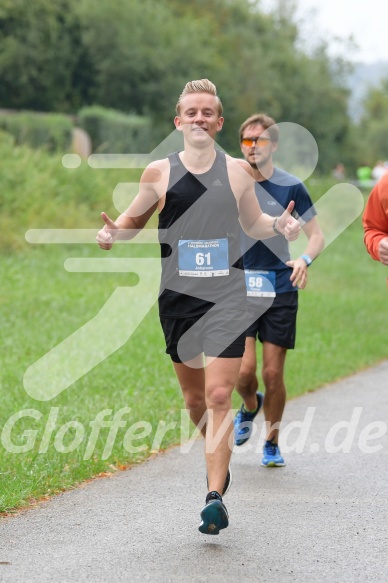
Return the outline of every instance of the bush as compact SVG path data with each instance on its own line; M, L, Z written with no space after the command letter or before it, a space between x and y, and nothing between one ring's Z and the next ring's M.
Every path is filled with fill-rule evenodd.
M28 112L20 112L0 116L0 128L13 135L15 139L15 144L20 145L25 144L35 149L40 148L44 149L50 152L67 152L71 146L73 125L71 119L61 114L44 114Z
M79 113L78 118L79 124L89 135L91 139L93 152L106 153L149 153L151 146L151 120L146 116L129 115L111 109L107 109L100 106L93 106L82 109Z
M2 162L2 169L0 176L0 253L14 251L32 251L35 246L26 243L25 234L28 229L92 229L99 230L103 224L100 215L102 209L115 219L119 211L115 206L112 194L117 184L127 181L135 182L140 179L141 171L136 169L92 169L84 159L79 168L69 169L63 166L61 153L49 153L42 149L32 149L25 145L14 146L14 137L8 133L0 131L0 158ZM132 201L129 195L126 206Z

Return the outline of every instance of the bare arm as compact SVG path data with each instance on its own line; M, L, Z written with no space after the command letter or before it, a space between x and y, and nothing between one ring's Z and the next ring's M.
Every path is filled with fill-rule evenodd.
M263 240L280 234L284 236L289 242L297 239L300 233L300 224L291 214L295 204L294 201L291 201L282 215L277 218L262 212L253 222L246 221L244 226L244 224L240 218L240 221L245 232L252 238Z
M313 260L317 257L324 247L325 242L323 233L315 216L311 220L306 223L302 227L308 238L308 243L302 255L307 255ZM287 265L293 268L290 278L294 288L297 284L299 288L304 289L307 283L307 273L308 263L302 256L294 260L288 261Z
M238 202L240 223L245 232L251 237L257 239L266 239L281 233L289 241L295 240L299 236L300 230L300 224L291 214L294 207L294 201L290 202L287 208L280 217L274 217L262 212L256 196L254 186L255 182L252 175L250 167L245 161L235 161L231 165L230 180L233 191L239 193ZM236 189L236 182L238 185Z
M161 172L157 167L149 165L145 170L140 181L139 192L127 210L123 213L114 221L108 217L106 213L102 212L101 216L106 225L98 232L96 239L101 249L109 250L117 239L122 240L128 240L134 238L139 231L143 229L158 206L159 198L156 186L161 181Z

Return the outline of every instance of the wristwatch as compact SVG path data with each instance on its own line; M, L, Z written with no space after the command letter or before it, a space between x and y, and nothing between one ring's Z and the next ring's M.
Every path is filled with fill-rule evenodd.
M280 231L276 228L277 222L279 218L280 217L275 217L272 227L274 232L278 235L281 235Z

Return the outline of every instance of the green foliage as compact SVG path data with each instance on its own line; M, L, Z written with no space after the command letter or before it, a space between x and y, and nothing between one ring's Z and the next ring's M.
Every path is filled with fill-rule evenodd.
M359 130L359 136L362 135L363 150L364 154L362 160L372 165L378 160L387 160L388 156L388 143L387 139L388 131L388 79L384 79L381 83L380 87L370 89L365 98L364 103L364 115L360 123Z
M324 46L308 57L298 45L298 28L294 18L295 5L282 2L272 14L261 13L259 3L246 0L192 0L183 3L179 0L114 0L108 5L82 0L78 9L83 26L83 43L88 48L96 75L96 102L105 106L151 116L156 139L163 139L173 129L172 120L176 101L186 82L192 79L207 77L217 85L224 106L226 122L219 138L220 143L229 153L238 153L237 131L242 121L256 111L265 111L280 121L291 121L307 128L317 140L320 153L319 170L327 171L337 162L348 132L347 95L342 80L344 76L343 63L330 61Z
M371 120L381 121L386 119L388 116L388 79L386 79L381 82L380 87L370 89L364 101L364 106L365 112L363 120L366 123Z
M348 94L344 84L345 74L344 63L330 59L324 43L311 55L301 49L294 2L279 0L270 14L264 13L259 2L251 0L127 0L14 0L4 0L0 8L0 106L8 108L74 112L93 103L111 109L148 118L152 124L152 145L155 146L173 130L174 106L186 82L192 79L209 78L216 84L225 109L225 124L219 136L220 145L232 154L238 154L238 129L243 120L257 111L265 111L279 121L298 123L308 129L316 139L320 154L318 170L327 172L352 149L352 133L347 108ZM144 145L140 148L113 129L113 119L98 146L104 151L147 151L146 132L142 127Z
M134 115L127 115L111 109L107 109L100 106L95 106L82 109L78 115L79 124L90 135L92 142L92 147L94 152L116 153L149 153L151 146L151 123L150 119L144 116Z
M63 115L57 114L39 114L31 112L23 112L5 115L0 115L0 129L9 132L14 137L16 145L25 144L33 148L42 148L51 152L66 152L71 145L73 124L69 118Z
M119 214L113 205L112 196L115 186L119 183L139 179L139 171L132 170L93 170L85 161L79 168L70 170L62 166L62 154L50 155L40 150L32 150L25 145L14 147L12 137L8 134L0 132L0 155L2 162L2 171L0 175L0 249L4 251L17 250L32 250L24 239L27 229L70 228L78 224L80 228L100 228L99 213L104 210L114 217Z
M168 0L157 1L151 0L114 0L96 3L92 0L80 0L79 12L83 25L83 41L88 50L95 71L96 87L95 102L106 107L152 117L157 139L164 139L173 129L174 106L185 83L190 79L211 76L214 69L213 63L215 59L217 41L212 18L201 19L175 13Z
M3 107L18 109L28 109L46 111L68 111L85 103L92 91L91 65L81 40L81 24L75 10L76 0L8 0L0 4L0 102Z

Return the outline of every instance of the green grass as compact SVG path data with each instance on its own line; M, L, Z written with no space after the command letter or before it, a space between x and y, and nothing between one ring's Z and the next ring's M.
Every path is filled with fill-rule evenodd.
M3 397L1 414L2 426L16 411L34 409L43 415L38 421L28 416L17 421L11 436L13 443L20 445L24 443L23 430L37 430L37 438L32 451L9 454L4 448L0 448L1 486L1 509L5 510L26 503L31 496L35 498L50 493L118 465L136 462L149 454L159 421L179 421L181 402L179 389L168 358L164 356L164 347L155 305L126 345L50 402L40 402L28 397L23 387L23 376L26 368L95 316L118 285L124 286L131 283L127 275L85 274L67 273L62 266L67 257L103 255L97 248L68 249L48 247L25 254L2 258L6 279L2 286L1 295L2 330L1 339L2 366L0 376L0 385ZM124 407L130 407L132 411L123 418L128 420L125 430L119 432L112 455L106 461L100 460L109 430L103 428L90 460L83 460L87 440L91 432L90 423L101 410L112 409L112 415ZM53 440L59 428L70 421L78 421L85 428L85 437L79 448L67 454L57 452ZM123 436L127 428L142 419L152 425L151 437L140 443L146 450L129 455L123 447ZM47 454L38 453L50 410L54 407L59 407L58 417ZM176 434L166 434L162 447L167 447L177 440ZM70 443L75 432L69 431L64 441ZM122 254L124 249L117 247L116 255Z
M388 356L388 350L386 344L386 300L388 291L386 285L387 273L383 266L371 260L363 247L361 221L357 220L354 224L324 251L310 269L308 286L298 294L300 300L298 318L296 350L290 351L287 360L287 377L288 395L293 396L313 389L364 368Z
M161 422L175 424L175 429L168 430L161 443L162 450L180 441L180 418L183 402L170 360L164 353L164 344L155 304L129 341L50 402L38 401L28 396L23 385L23 376L28 367L95 316L118 286L131 286L137 282L128 274L70 273L64 269L64 261L70 257L107 257L96 245L28 245L23 238L27 228L53 227L100 228L99 211L105 209L115 214L108 206L115 181L124 181L123 175L115 172L91 171L83 167L78 174L63 174L58 168L60 159L40 154L28 156L27 150L18 148L2 154L9 157L0 187L5 194L2 204L2 234L0 306L1 321L0 344L2 363L0 371L2 444L0 448L0 511L10 511L102 473L113 471L145 459L152 452L156 430ZM361 222L358 218L339 238L326 249L310 269L308 288L300 294L296 351L289 351L286 368L286 381L289 397L294 397L355 372L387 357L386 338L386 268L370 259L364 248ZM86 460L84 455L93 431L91 424L101 411L108 410L106 420L125 407L131 408L124 415L125 426L119 429L110 454L103 459L109 432L109 427L102 428ZM31 448L23 453L7 451L4 427L15 413L28 410L38 418L24 416L17 420L10 435L14 446L21 446L31 439ZM124 445L124 435L137 422L149 423L150 435L141 437L142 426L138 427L137 451L128 452ZM109 257L146 256L150 249L140 245L117 245ZM315 199L324 192L329 184L319 181L312 186ZM76 438L80 444L71 451L61 452ZM51 432L47 425L50 414L56 416ZM239 406L238 396L233 394L234 406ZM58 197L53 201L50 194L58 191ZM114 330L116 321L106 324ZM153 257L158 255L158 249L152 248ZM12 155L16 161L12 169Z
M307 287L299 293L299 303L296 350L288 353L286 377L289 397L295 396L358 371L388 356L388 350L386 344L386 330L387 268L370 258L364 247L361 216L326 248L309 269L309 278ZM315 181L309 187L315 201L333 185L331 179ZM365 200L369 193L364 192Z

